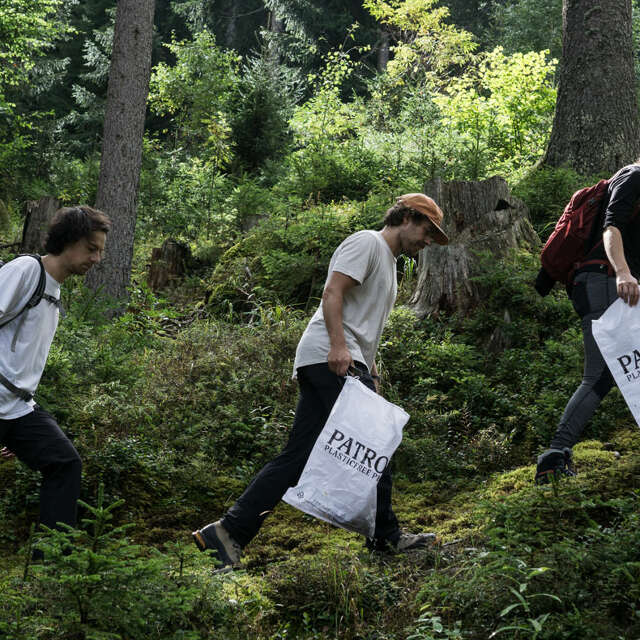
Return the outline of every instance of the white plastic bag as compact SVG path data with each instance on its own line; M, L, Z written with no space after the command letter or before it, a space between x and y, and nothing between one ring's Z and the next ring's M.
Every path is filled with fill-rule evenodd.
M592 322L593 335L606 363L610 370L637 423L640 425L640 305L630 306L619 298L611 305L599 319Z
M306 513L333 524L373 538L375 527L377 482L402 438L402 429L410 417L403 409L389 402L371 390L354 377L347 377L343 388L311 453L297 485L289 489L283 497L284 501Z

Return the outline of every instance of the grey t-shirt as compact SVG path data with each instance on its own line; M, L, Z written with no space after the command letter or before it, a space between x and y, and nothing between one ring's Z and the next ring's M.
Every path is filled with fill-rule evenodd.
M396 259L380 232L365 230L353 234L344 240L334 253L330 262L326 284L335 270L350 277L360 283L345 294L343 305L343 323L346 345L353 359L365 363L371 371L384 325L395 301L397 293ZM294 378L299 367L327 362L330 344L321 303L303 334L297 348L294 364Z
M35 392L41 377L58 323L59 315L58 307L42 299L38 305L24 312L5 324L0 329L0 372L18 388L31 392ZM4 265L0 271L0 320L13 316L20 311L36 290L40 274L40 266L36 260L27 256L21 256ZM26 402L0 384L0 420L10 420L32 412L34 401ZM46 273L45 293L59 300L60 294L60 285L50 274Z

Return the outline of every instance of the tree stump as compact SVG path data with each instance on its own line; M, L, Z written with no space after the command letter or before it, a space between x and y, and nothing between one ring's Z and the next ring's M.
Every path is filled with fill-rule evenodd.
M190 260L191 254L189 247L172 239L166 239L161 248L153 248L152 251L148 280L150 288L155 292L160 291L177 280L184 275L188 261Z
M506 181L497 175L485 181L473 182L454 181L445 183L438 179L425 184L425 193L434 198L444 213L443 228L451 242L446 246L433 245L420 252L418 263L418 280L415 291L409 304L420 319L434 312L466 312L479 302L479 293L471 278L478 273L479 253L488 252L497 260L506 255L510 250L522 247L537 248L541 242L530 222L527 209L523 202L511 195Z
M21 253L43 253L48 227L55 213L60 207L60 203L55 197L47 196L35 201L27 201L25 208L25 217L21 247Z

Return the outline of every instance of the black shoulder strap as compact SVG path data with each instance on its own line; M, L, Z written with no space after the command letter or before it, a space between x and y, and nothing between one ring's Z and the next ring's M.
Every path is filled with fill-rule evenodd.
M46 278L44 266L40 255L36 254L20 254L22 255L17 257L30 256L38 261L40 268L39 280L34 293L21 310L14 316L6 320L0 322L0 328L20 315L27 310L36 306L42 299L44 294L46 283Z
M46 285L46 278L45 271L41 256L37 254L23 254L34 258L38 261L40 268L40 274L38 284L33 295L27 303L24 309L28 309L37 306L43 297Z

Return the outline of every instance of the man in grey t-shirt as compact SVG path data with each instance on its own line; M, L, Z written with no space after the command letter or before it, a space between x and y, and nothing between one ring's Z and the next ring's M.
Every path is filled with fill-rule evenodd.
M0 458L10 458L16 456L31 468L42 472L40 496L40 523L52 529L59 521L71 526L76 525L76 506L80 491L81 461L77 452L52 416L34 402L33 396L39 383L58 324L60 304L60 285L70 275L83 275L101 259L110 225L108 217L101 212L86 206L63 208L56 212L49 229L45 247L48 254L42 257L20 256L0 268Z
M424 194L405 194L386 212L383 231L360 231L348 237L334 252L329 267L321 303L306 329L298 345L294 366L294 377L298 380L300 395L289 440L281 453L261 470L223 518L192 533L194 540L200 551L211 550L223 565L239 565L242 550L258 532L265 518L281 499L288 488L296 484L316 441L343 386L348 371L356 372L363 383L378 392L379 382L375 357L383 328L395 301L397 289L396 260L401 253L414 255L433 241L445 245L449 240L441 228L443 215L436 203ZM391 506L391 474L387 467L379 480L378 487L375 538L367 542L371 549L403 551L427 545L435 540L434 534L411 534L401 532Z

